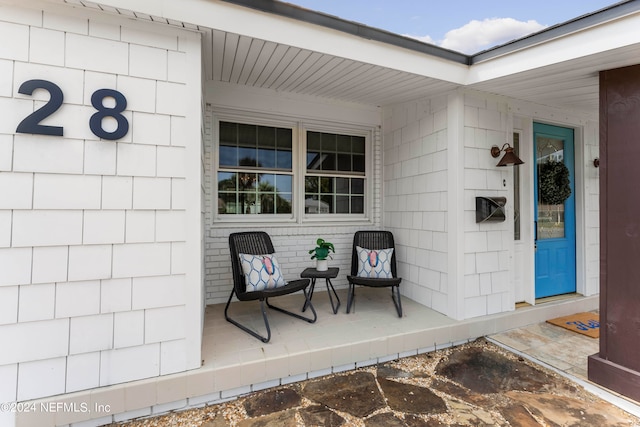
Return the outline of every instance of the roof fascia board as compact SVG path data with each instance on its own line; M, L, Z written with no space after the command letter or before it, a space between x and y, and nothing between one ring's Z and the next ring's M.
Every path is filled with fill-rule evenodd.
M101 0L97 3L119 9L131 10L155 16L264 40L339 57L457 84L462 84L467 80L468 66L464 63L432 55L407 47L403 48L398 45L353 34L319 25L309 25L307 22L241 5L222 0ZM402 39L409 42L415 42L400 35L396 37L390 33L380 32L391 38ZM368 28L373 34L378 30ZM422 42L414 41L418 44L428 46ZM256 14L260 14L260 19L256 19Z
M640 32L638 28L640 24L640 12L607 22L595 27L588 28L588 31L580 31L557 38L494 58L472 66L469 71L467 84L471 85L494 79L532 70L597 54L640 43ZM607 64L602 64L605 69Z

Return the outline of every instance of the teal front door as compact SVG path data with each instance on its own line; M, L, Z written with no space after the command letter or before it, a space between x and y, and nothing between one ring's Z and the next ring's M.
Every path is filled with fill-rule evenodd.
M575 214L574 155L574 133L572 129L538 123L534 123L534 155L536 166L534 171L535 221L535 297L540 298L576 292L576 237Z

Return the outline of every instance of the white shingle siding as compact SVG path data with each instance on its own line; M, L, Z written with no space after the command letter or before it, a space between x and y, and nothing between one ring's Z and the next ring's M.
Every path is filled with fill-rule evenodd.
M184 257L191 253L187 230L188 214L200 211L185 202L186 181L195 177L186 169L187 155L200 157L201 142L192 138L200 123L201 82L199 76L201 53L198 35L169 27L159 30L153 25L77 10L71 14L64 5L43 5L43 10L34 10L2 5L1 37L12 42L0 45L0 107L4 115L0 125L0 342L21 344L3 347L0 357L0 402L31 399L155 376L164 373L179 372L200 365L200 349L195 340L187 341L187 305L196 309L202 302L187 299L187 286L199 287L199 283L188 283ZM90 130L89 119L96 111L91 102L92 93L103 88L118 90L127 98L127 108L122 114L129 123L129 132L117 141L101 140ZM31 96L17 93L21 83L33 79L49 80L62 89L64 104L42 124L64 127L64 137L16 133L16 125L50 98L46 90L35 90ZM103 120L106 131L115 130L115 120Z
M397 256L399 275L403 277L402 292L409 297L432 308L446 297L446 285L443 281L447 272L447 232L446 198L448 181L447 176L447 116L446 95L443 99L421 100L386 108L383 112L384 120L384 195L383 199L384 227L394 232L398 252Z
M509 187L503 185L503 180L511 176L511 169L495 167L496 160L489 155L489 149L494 145L501 147L506 142L511 142L511 130L509 124L506 100L496 100L468 92L464 96L464 205L464 244L465 264L464 317L468 318L511 310L515 301L503 306L503 296L509 296L509 254L513 252L513 221L509 219L503 222L475 224L475 198L479 196L506 197L508 201L512 201L512 192ZM513 209L511 203L506 212L507 218L513 217ZM502 258L508 261L501 262Z

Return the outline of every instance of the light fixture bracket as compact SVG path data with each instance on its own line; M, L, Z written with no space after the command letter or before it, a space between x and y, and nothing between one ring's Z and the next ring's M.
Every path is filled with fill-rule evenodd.
M497 146L493 146L491 149L491 154L493 158L497 158L502 150ZM507 145L506 143L505 145ZM503 147L504 149L504 146Z

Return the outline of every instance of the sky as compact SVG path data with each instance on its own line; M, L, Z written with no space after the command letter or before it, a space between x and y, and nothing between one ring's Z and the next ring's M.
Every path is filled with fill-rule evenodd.
M619 2L615 0L540 0L534 1L512 0L285 0L289 3L402 35L416 38L422 41L467 54L473 54L494 46L499 45L543 29L601 9Z

